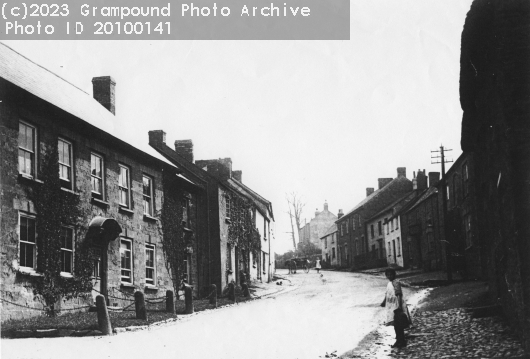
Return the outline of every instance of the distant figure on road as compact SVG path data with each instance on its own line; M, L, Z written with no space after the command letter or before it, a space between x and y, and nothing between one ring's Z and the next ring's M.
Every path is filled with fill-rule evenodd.
M293 260L288 260L286 263L287 266L289 270L289 274L295 274L297 269L296 262Z
M320 260L318 257L316 261L315 267L317 271L317 273L320 273L321 265Z
M385 271L385 275L389 281L387 285L385 299L381 304L382 307L386 307L386 325L393 325L396 335L396 342L391 346L400 348L406 346L407 344L404 333L405 326L399 318L400 313L405 313L409 319L410 317L406 304L404 301L401 285L396 279L396 270L389 268Z

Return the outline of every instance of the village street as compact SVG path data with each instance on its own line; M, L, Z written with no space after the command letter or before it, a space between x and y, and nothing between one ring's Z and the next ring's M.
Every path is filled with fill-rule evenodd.
M335 351L339 354L355 347L361 339L379 324L383 312L379 305L384 297L384 292L387 281L379 277L347 272L324 272L322 277L314 270L307 274L300 271L294 275L284 275L292 281L283 280L283 293L268 296L256 301L199 313L180 320L174 324L149 330L122 333L111 337L58 338L40 339L18 339L2 340L2 358L8 359L21 358L144 358L151 357L188 358L291 358L318 358ZM279 274L286 274L286 270L279 270Z

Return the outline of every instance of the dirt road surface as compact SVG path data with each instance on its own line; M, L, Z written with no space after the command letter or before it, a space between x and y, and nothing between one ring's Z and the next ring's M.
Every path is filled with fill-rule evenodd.
M274 359L319 358L334 352L338 355L355 347L363 337L379 325L383 317L383 309L379 305L383 299L387 280L378 277L353 273L324 271L322 277L314 271L289 275L284 271L279 270L288 280L283 280L283 292L254 301L188 316L181 316L179 321L171 325L159 327L149 330L122 333L109 337L62 338L36 339L7 339L1 341L1 354L3 359L51 358L55 359L112 358L187 358L246 359L253 358ZM404 295L411 293L407 290Z

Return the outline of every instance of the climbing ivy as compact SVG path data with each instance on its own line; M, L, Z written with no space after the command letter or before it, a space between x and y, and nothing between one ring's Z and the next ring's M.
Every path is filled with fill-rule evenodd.
M81 234L87 231L81 222L83 218L78 195L62 190L59 175L59 166L57 142L48 143L42 159L40 177L42 184L28 189L28 197L33 201L37 215L36 220L37 246L37 270L42 276L34 282L34 294L42 296L45 306L45 310L48 315L53 316L57 315L56 302L62 298L70 299L88 293L92 288L92 279L93 261L88 244L83 241L74 239L74 259L73 278L61 277L62 259L62 241L61 232L64 225L73 226L77 235L73 237L82 238Z
M164 170L163 175L163 182L164 194L161 211L159 212L160 220L158 229L162 239L162 248L165 258L165 265L168 272L171 276L174 290L177 295L180 289L181 280L183 279L184 269L184 261L187 255L187 248L191 246L193 241L192 233L188 234L183 230L183 209L184 193L180 187L176 183L174 174Z
M240 253L244 256L251 252L256 259L261 249L261 237L258 230L255 225L255 212L253 204L245 198L233 194L228 195L230 203L230 221L228 231L228 244L233 248L237 247Z

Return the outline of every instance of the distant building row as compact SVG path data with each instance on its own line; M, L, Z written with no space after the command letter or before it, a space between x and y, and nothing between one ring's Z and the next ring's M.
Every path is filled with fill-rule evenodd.
M480 255L474 230L474 193L470 183L472 155L463 153L446 174L447 184L446 192L442 193L442 184L439 172L432 172L426 175L424 170L418 170L410 181L406 176L406 168L397 168L397 178L380 178L378 189L366 188L366 198L344 215L339 210L339 217L321 238L322 258L330 267L345 267L355 269L365 269L393 265L407 268L416 267L432 270L446 269L448 259L451 268L473 276L481 276ZM448 207L447 229L444 226L442 195L446 196Z

